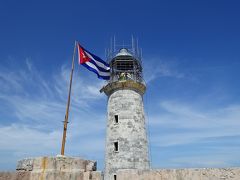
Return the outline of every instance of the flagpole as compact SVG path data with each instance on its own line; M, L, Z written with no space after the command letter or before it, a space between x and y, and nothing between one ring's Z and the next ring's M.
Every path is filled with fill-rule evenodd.
M77 43L75 40L74 49L74 50L72 58L72 66L70 78L70 82L68 94L68 99L66 109L66 111L64 123L63 134L62 139L61 154L62 155L64 156L65 148L66 139L67 127L68 122L69 110L70 102L71 94L72 82L74 67L74 62L76 50Z

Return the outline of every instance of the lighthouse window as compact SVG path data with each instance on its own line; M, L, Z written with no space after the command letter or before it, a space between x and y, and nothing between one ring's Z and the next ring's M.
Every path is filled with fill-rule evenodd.
M120 60L122 61L118 61L116 64L117 70L125 71L128 70L133 70L133 65L134 67L133 61L128 61Z
M117 152L118 152L118 148L119 150L118 146L118 142L116 142L118 141L114 142L114 151Z
M114 121L117 125L118 121L118 115L115 115L114 117Z
M114 175L114 180L117 180L117 175Z

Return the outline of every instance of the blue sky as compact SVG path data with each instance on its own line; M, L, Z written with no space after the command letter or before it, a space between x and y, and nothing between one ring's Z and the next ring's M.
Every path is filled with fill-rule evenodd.
M130 42L132 34L139 39L139 43L143 50L143 59L144 77L147 84L147 92L144 97L145 110L148 129L152 168L216 167L229 167L240 166L240 95L240 70L240 21L240 3L236 1L171 1L96 1L16 1L10 0L0 3L0 141L0 169L11 170L15 169L16 161L22 158L49 155L55 156L60 153L62 130L62 122L64 118L74 40L79 40L83 46L104 59L104 49L109 47L109 39L115 35L117 40L120 44ZM97 160L99 169L103 169L107 98L104 94L100 94L99 90L105 82L97 79L95 75L82 67L76 66L73 82L72 102L66 151L66 155L77 156Z

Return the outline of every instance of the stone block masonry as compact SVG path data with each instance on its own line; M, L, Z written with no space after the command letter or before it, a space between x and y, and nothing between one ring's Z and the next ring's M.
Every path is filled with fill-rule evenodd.
M78 158L72 157L58 156L60 157L46 157L30 158L24 159L19 161L17 165L16 172L0 172L0 180L101 180L102 178L101 172L96 171L96 162L94 161L86 160Z
M96 162L94 161L86 160L78 158L72 157L60 156L56 156L58 157L45 157L29 158L23 159L19 161L18 162L16 170L19 171L28 171L35 172L58 171L69 172L69 171L73 172L77 172L82 171L80 172L91 171L95 171L96 169Z
M0 180L30 180L30 172L0 172Z
M198 169L198 168L193 169L189 168L190 169L154 169L148 170L126 169L117 170L116 177L117 180L240 180L240 168L202 168ZM44 172L44 176L41 172L28 171L6 172L0 172L0 180L103 180L101 172L97 171L80 171L82 170L72 172L70 171L59 171L52 169L52 171L49 170Z
M136 170L132 169L126 170L119 170L117 174L117 180L240 180L240 168L203 168L199 169L195 168L197 169L166 169L146 170Z

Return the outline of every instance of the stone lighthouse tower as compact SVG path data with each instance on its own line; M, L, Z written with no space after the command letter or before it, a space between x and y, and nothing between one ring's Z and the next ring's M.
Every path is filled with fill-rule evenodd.
M122 169L149 169L148 145L143 103L143 95L146 89L145 82L144 84L142 73L141 57L137 53L126 48L122 48L110 59L111 77L107 85L100 90L105 93L108 97L107 131L106 138L105 164L104 180L117 180L117 170Z

